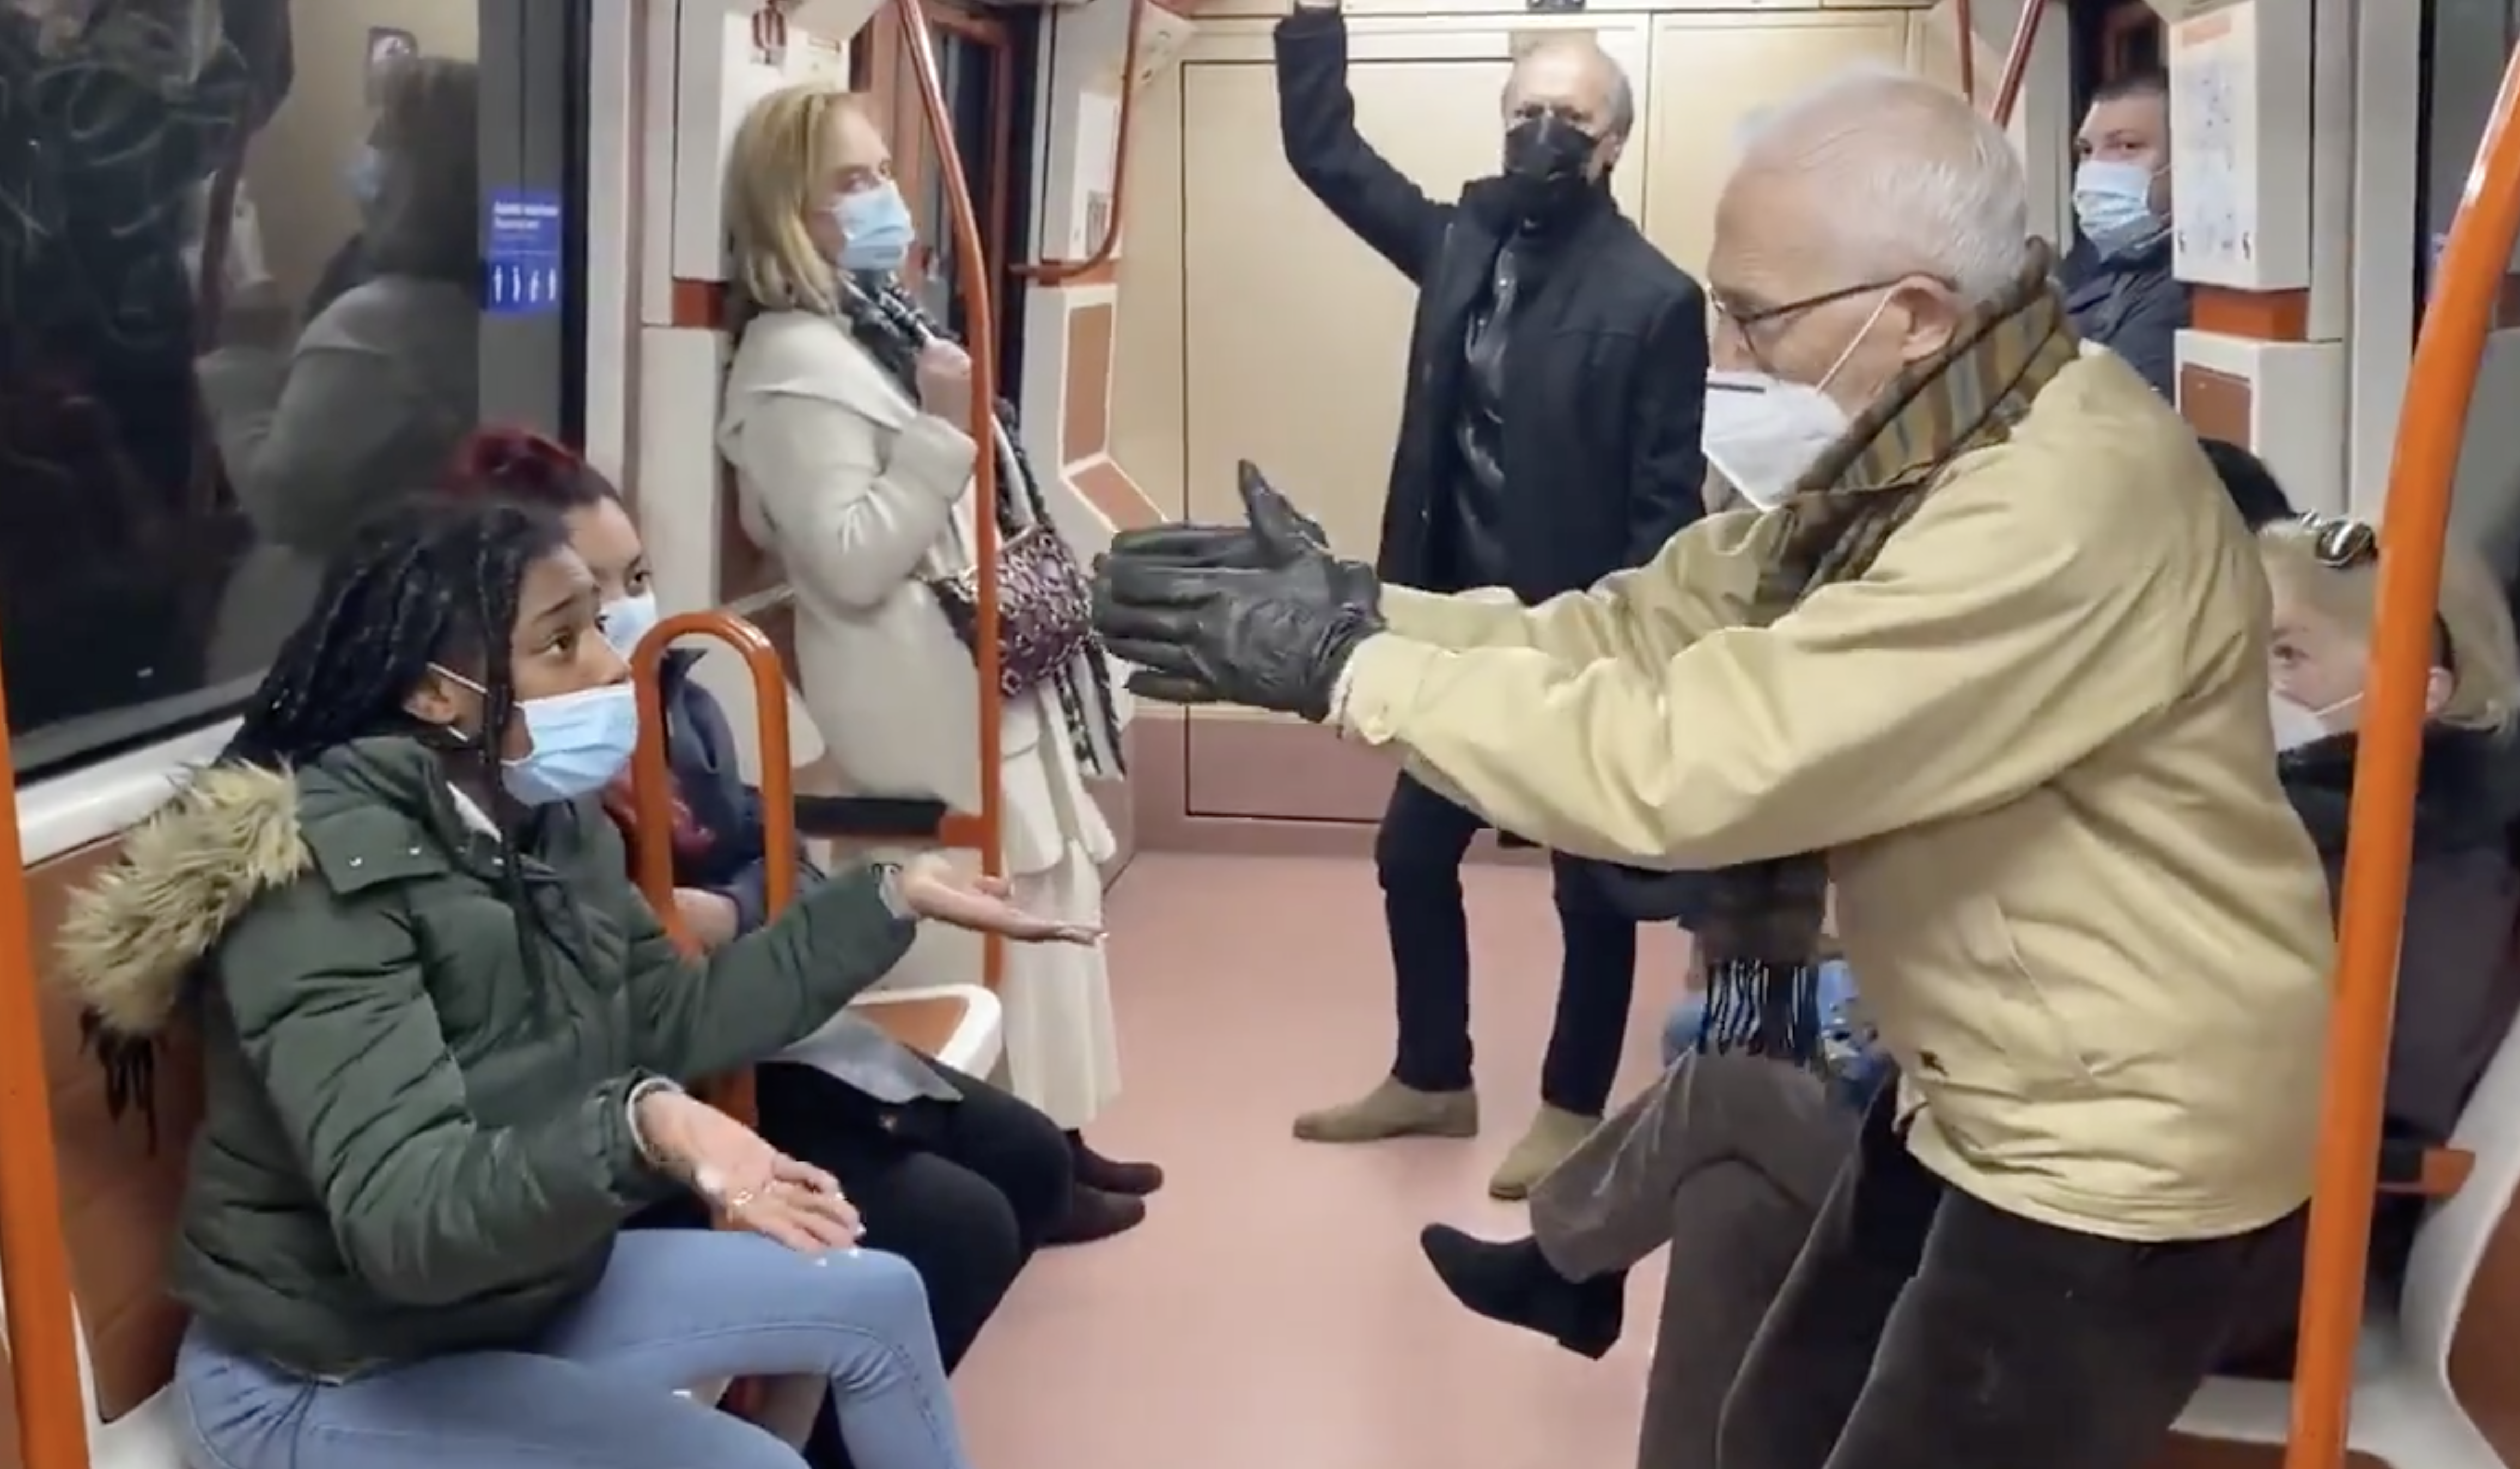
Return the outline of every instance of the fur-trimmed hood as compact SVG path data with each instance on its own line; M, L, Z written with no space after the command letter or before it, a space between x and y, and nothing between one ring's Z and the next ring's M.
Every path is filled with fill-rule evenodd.
M126 835L122 857L72 897L57 937L53 981L75 996L106 1031L122 1037L145 1038L162 1030L175 1012L189 973L259 895L292 882L312 867L313 857L300 824L298 783L287 773L243 764L214 764L198 771L173 800Z

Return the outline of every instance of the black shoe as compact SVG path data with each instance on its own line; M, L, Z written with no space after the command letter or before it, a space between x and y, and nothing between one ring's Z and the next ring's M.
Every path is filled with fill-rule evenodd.
M1485 1242L1447 1225L1429 1225L1420 1231L1420 1248L1449 1292L1467 1308L1485 1317L1537 1332L1588 1358L1600 1359L1618 1340L1624 1324L1624 1270L1574 1282L1555 1272L1531 1237L1508 1242Z
M1070 1131L1065 1134L1069 1143L1075 1179L1083 1187L1141 1199L1159 1190L1164 1182L1164 1171L1152 1163L1116 1161L1099 1154L1084 1141L1080 1132Z
M1046 1247L1090 1243L1122 1233L1145 1221L1148 1210L1143 1199L1088 1187L1081 1183L1072 1188L1067 1209L1044 1233L1042 1242Z

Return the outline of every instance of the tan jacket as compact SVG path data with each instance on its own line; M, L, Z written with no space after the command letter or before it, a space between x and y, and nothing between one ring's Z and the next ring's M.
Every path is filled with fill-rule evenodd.
M1961 456L1861 579L1824 587L1766 630L1741 625L1776 519L1745 511L1708 517L1642 568L1541 606L1389 590L1390 632L1360 647L1341 689L1339 721L1492 818L1552 849L1633 863L1702 869L1815 850L1831 853L1839 932L1884 1040L1901 1065L1912 1150L1926 1167L1987 1203L2064 1227L2136 1241L2214 1237L2265 1224L2302 1204L2310 1184L2332 940L2318 853L2277 785L2267 703L2269 593L2255 551L2187 426L2122 361L2096 356L2067 367L2004 444Z

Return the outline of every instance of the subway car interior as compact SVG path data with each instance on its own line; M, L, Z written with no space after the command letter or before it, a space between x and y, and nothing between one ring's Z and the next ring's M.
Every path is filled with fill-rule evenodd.
M699 920L676 907L662 686L685 673L719 701L772 851L801 840L824 869L927 849L996 873L1033 806L1061 797L1010 777L1008 550L1037 528L1083 567L1132 528L1241 521L1237 463L1258 464L1349 555L1374 552L1401 416L1416 289L1329 213L1288 163L1273 41L1287 0L0 0L0 645L18 872L0 875L0 1469L176 1469L188 1456L175 1364L190 1317L167 1284L204 1085L198 1043L170 1031L140 1110L92 1063L93 1033L54 972L77 895L128 855L125 837L236 734L238 715L319 593L318 544L390 496L435 486L475 429L530 430L620 490L662 623L637 650L639 876L678 939ZM1090 799L1111 1046L1054 1120L1111 1158L1159 1163L1164 1183L1104 1238L1033 1256L950 1379L972 1464L1397 1469L1686 1468L1639 1434L1657 1361L1688 1344L1659 1253L1625 1277L1626 1329L1593 1360L1464 1312L1420 1256L1429 1223L1498 1240L1528 1233L1522 1150L1555 1161L1581 1133L1540 1090L1562 955L1548 853L1480 832L1460 874L1485 1112L1421 1120L1374 1146L1327 1146L1319 1107L1372 1084L1393 1036L1389 755L1307 720L1222 704L1155 704L1097 664L1116 757L1053 760ZM1605 187L1651 247L1703 282L1725 178L1763 114L1854 68L1900 69L1948 87L2003 127L2025 169L2033 233L2071 250L2078 165L2113 146L2085 123L2132 79L2158 78L2183 323L2164 386L2196 434L2255 450L2298 510L2385 528L2373 697L2420 683L2446 546L2519 579L2520 382L2520 0L1344 0L1356 132L1433 197L1494 172L1517 61L1580 37L1616 65L1625 144ZM812 614L731 456L760 380L742 356L740 156L756 106L805 82L845 89L882 143L909 220L899 310L960 340L970 423L1004 397L1022 451L975 463L970 653L872 671L853 698L878 704L947 679L958 728L890 727L872 763L974 762L922 788L870 771L816 724ZM2414 740L2372 737L2358 781L2334 1022L2298 1371L2209 1380L2155 1461L2166 1466L2520 1466L2520 1036L2500 1038L2457 1124L2398 1186L2423 1197L2404 1297L2363 1309L2361 1255L2408 856L2361 833L2413 821ZM961 1074L1000 1079L1044 1037L1007 1002L1011 942L935 927L852 1009ZM1640 925L1612 1106L1659 1073L1665 1015L1693 986L1688 933ZM743 1380L687 1387L801 1443L813 1400Z

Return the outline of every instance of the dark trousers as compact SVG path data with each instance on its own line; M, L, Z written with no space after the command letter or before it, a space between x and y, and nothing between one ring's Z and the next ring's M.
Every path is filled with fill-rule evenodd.
M860 1212L866 1227L863 1245L904 1257L917 1270L925 1288L941 1357L949 1372L964 1357L1043 1237L1068 1204L1072 1158L1064 1135L1046 1115L988 1083L931 1061L961 1093L960 1101L885 1105L809 1066L773 1062L756 1070L760 1131L775 1147L834 1173ZM818 1415L804 1453L813 1469L846 1469L850 1462L828 1400ZM705 1225L705 1213L695 1205L668 1218L651 1210L641 1223Z
M1405 774L1398 779L1377 835L1375 856L1395 972L1398 1041L1392 1076L1403 1084L1430 1092L1465 1089L1472 1081L1472 1044L1469 1026L1469 946L1460 871L1470 844L1486 822ZM1563 957L1553 1027L1543 1069L1542 1099L1566 1111L1597 1117L1604 1111L1615 1079L1631 999L1637 951L1636 922L1612 910L1595 883L1565 857L1552 857Z
M1761 1327L1721 1412L1719 1458L1730 1469L2142 1469L2224 1349L2297 1293L2301 1214L2237 1237L2138 1245L2044 1225L1994 1208L1945 1184L1915 1162L1895 1127L1895 1087L1877 1097L1787 1279Z

